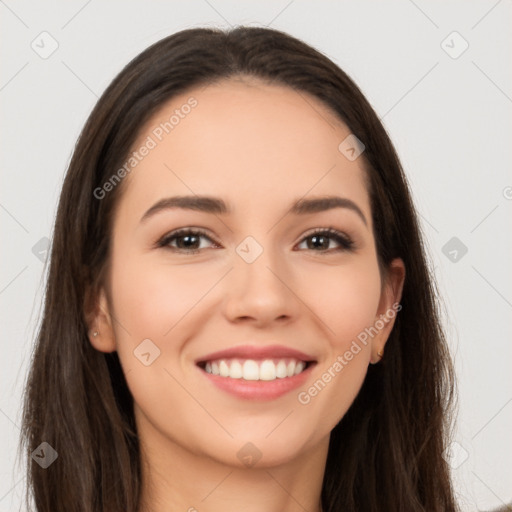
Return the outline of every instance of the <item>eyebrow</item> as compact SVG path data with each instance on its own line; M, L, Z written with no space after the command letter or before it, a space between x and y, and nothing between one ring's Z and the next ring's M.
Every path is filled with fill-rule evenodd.
M176 196L161 199L148 209L141 218L141 223L145 222L151 217L160 212L171 209L182 209L198 211L206 213L224 215L229 215L231 210L224 200L215 197L194 195L192 196ZM315 198L296 200L285 214L304 215L321 212L337 208L345 208L353 211L359 216L366 226L368 225L366 218L362 211L356 203L349 199L337 196L324 196Z

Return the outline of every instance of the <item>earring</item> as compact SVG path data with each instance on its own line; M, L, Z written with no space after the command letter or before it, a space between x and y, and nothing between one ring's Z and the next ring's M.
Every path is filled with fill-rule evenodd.
M99 334L98 331L94 331L93 334L94 338L95 337Z
M384 357L383 356L383 352L382 349L377 352L377 353L380 358Z

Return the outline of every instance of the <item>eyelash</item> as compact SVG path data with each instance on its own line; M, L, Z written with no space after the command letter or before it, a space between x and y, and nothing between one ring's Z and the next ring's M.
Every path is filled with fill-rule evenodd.
M350 237L339 231L331 227L326 228L318 228L304 236L299 243L300 244L309 238L316 236L327 236L335 241L341 246L335 249L330 249L326 251L311 251L327 254L344 251L351 252L354 250L354 243ZM200 229L182 228L166 235L159 240L156 245L159 248L165 248L177 253L186 254L194 254L198 253L203 249L179 249L169 246L170 242L182 236L190 235L197 236L203 236L216 244L216 242L204 231Z

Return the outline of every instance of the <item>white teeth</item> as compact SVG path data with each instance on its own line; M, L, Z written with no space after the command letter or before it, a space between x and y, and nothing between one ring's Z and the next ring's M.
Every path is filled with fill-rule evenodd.
M287 377L287 367L285 361L281 360L280 360L277 365L276 368L276 376L279 378L283 378Z
M244 363L242 368L243 372L243 379L246 380L258 380L259 378L259 369L258 365L255 361L251 360L246 360Z
M229 371L229 377L238 379L243 377L243 372L242 365L237 361L233 361L231 364Z
M304 370L305 364L303 361L299 361L296 366L295 369L294 374L296 375L300 373Z
M228 366L224 360L221 360L219 364L219 372L220 376L224 377L228 377L230 372L230 370Z
M306 362L293 359L272 359L258 360L222 359L217 361L208 361L204 368L206 372L223 377L255 381L259 380L268 381L289 377L300 374L306 367Z
M262 363L259 370L259 376L260 380L274 380L276 377L276 366L273 361L269 360L266 360L262 362Z

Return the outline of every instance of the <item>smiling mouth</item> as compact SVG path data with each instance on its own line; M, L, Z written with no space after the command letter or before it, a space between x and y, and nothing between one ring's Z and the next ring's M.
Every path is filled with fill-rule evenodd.
M221 377L251 381L272 381L278 379L284 379L292 377L301 373L314 363L314 361L304 361L293 358L274 358L256 359L225 358L209 361L205 361L197 363L200 368L207 373Z

